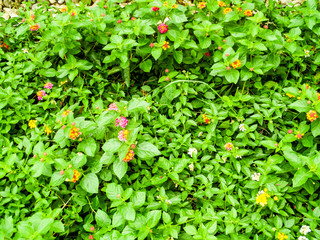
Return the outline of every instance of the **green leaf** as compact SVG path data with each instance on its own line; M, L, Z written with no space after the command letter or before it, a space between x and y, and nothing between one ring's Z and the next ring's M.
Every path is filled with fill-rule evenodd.
M161 47L159 48L154 47L153 49L152 47L151 54L154 58L156 60L158 60L160 57L162 53L162 48Z
M58 186L64 182L66 178L65 176L60 174L59 172L55 172L51 177L51 179L49 185L54 186Z
M302 167L303 168L301 168L296 172L292 181L293 181L293 188L298 187L304 184L308 179L312 177L313 174L309 171L308 173L306 169Z
M86 175L82 178L82 179L80 184L82 188L88 192L89 193L98 193L99 183L98 177L94 173L90 173Z
M274 145L278 142L271 140L263 140L265 141L261 141L260 144L263 145L263 146L268 148L269 149L274 149L278 148Z
M52 224L53 224L54 220L53 218L45 218L41 220L37 226L37 231L39 234L43 234L47 233L50 229Z
M283 151L284 157L287 159L291 166L292 166L297 169L298 168L303 166L304 164L303 160L301 159L297 153L291 150L285 150L287 151Z
M144 72L150 72L150 71L152 67L152 62L149 58L148 60L140 63L139 66Z
M311 124L311 131L313 136L316 137L320 135L320 120L315 120L317 121L313 121Z
M238 70L232 69L224 71L224 75L226 79L229 83L237 83L239 78L239 74L240 75Z
M133 205L135 208L139 208L142 207L145 202L146 198L146 193L142 191L138 191L136 192L135 192L132 198Z
M306 100L298 100L294 102L288 106L288 107L297 111L301 113L302 112L309 112L307 111L311 110L310 104L308 104Z
M183 59L183 55L182 51L174 51L173 54L175 60L176 60L180 65Z
M87 160L87 159L86 155L82 154L79 155L78 153L75 157L73 157L71 161L72 161L72 166L77 169L78 169L86 164Z
M153 211L149 211L147 215L147 226L151 228L155 227L158 223L161 217L161 211L159 210L151 210Z
M145 101L141 100L140 100L133 98L135 99L132 99L129 103L128 107L128 111L131 113L136 112L147 112L147 108L149 105L150 104Z
M88 70L92 68L93 66L93 64L86 60L78 60L76 64L76 67L80 70Z
M121 186L119 185L114 184L116 183L109 183L111 184L107 184L106 191L107 197L111 200L118 200L120 199L119 196L121 197L121 195L123 192L123 190Z
M160 155L161 153L156 146L149 142L142 142L137 145L135 153L139 156L138 157L145 160Z
M111 220L107 214L107 213L99 209L98 210L95 215L95 219L97 223L98 226L103 227L107 227L111 225Z
M81 151L85 152L87 155L92 157L94 156L97 149L97 146L95 140L93 138L89 138L81 142L78 146L78 150Z
M102 149L106 152L114 153L119 150L120 147L122 143L119 140L115 138L107 140L105 144L103 145Z
M192 225L188 224L184 227L185 232L189 235L196 235L198 233L196 227Z
M128 202L130 203L126 204L125 209L125 216L124 216L126 220L133 221L134 221L136 216L136 212L134 208L133 209L133 204L132 202Z
M116 175L119 179L122 179L125 174L126 174L128 166L128 164L123 161L119 159L116 159L114 163L113 164L113 170Z

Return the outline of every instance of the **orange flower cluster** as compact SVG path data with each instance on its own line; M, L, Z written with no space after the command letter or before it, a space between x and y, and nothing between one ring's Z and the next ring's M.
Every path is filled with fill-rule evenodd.
M129 149L127 153L127 154L123 160L124 162L128 162L132 160L134 156L134 151L130 149Z
M300 133L299 130L296 135L297 139L302 139L304 135L304 133Z
M201 9L205 8L206 6L206 2L201 2L198 4L198 8Z
M210 123L210 119L204 114L203 115L203 119L206 124L209 124Z
M318 118L317 112L312 110L310 110L307 114L307 119L311 121L312 122Z
M73 172L74 170L74 174L71 181L75 183L78 181L81 175L82 174L78 171L74 169Z
M244 16L245 15L249 17L253 15L253 12L250 10L245 10L244 12Z
M227 5L222 1L218 1L218 5L221 7L223 7Z
M230 8L226 8L223 10L223 14L226 14L232 11L232 9Z
M79 132L79 128L73 127L72 127L69 134L69 137L74 140L81 135L81 132Z
M320 93L317 93L317 99L320 100Z
M235 61L236 62L231 63L231 66L235 69L240 67L241 66L241 62L239 59Z
M62 116L65 117L69 115L70 111L71 110L67 110L63 111L63 112Z

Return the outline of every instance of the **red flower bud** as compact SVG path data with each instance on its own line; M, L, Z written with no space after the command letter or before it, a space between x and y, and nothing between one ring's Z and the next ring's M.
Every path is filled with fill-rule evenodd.
M253 68L250 68L250 71L253 71Z
M59 175L63 175L64 173L64 171L62 169L59 173L61 174Z
M90 230L93 231L95 230L94 226L91 226Z
M226 55L227 58L229 55L228 53L224 55Z
M227 70L230 70L231 69L230 66L227 66Z
M47 156L47 155L46 151L43 155L46 156Z
M120 18L117 22L117 23L121 23L122 21Z
M91 235L90 234L89 239L94 239L93 235Z
M290 128L288 131L289 134L292 134L293 132L292 128L291 130Z
M165 80L168 81L169 79L169 77L166 77Z
M224 42L226 42L225 38L223 41Z
M219 50L221 50L223 48L219 46L218 49Z
M100 15L103 17L105 17L105 14L103 13Z
M168 73L169 71L169 69L165 69L165 72Z
M266 25L262 26L266 29L268 29L268 25Z
M72 126L73 126L77 123L74 122L72 122Z

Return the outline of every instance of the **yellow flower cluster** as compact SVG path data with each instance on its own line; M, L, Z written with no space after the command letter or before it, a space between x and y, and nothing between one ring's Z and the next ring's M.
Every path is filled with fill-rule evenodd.
M258 192L256 199L256 204L260 204L261 206L265 206L267 204L268 200L269 197L270 199L270 195L267 193L267 189L266 188L263 190Z
M29 127L31 128L35 128L36 126L36 124L37 120L30 120L28 124Z
M241 62L239 59L235 61L236 62L231 63L231 66L235 69L240 67L241 66Z
M201 9L205 8L206 6L206 2L201 2L198 4L198 8Z
M312 110L310 110L307 114L307 119L311 121L312 122L318 118L317 112Z
M46 124L45 129L46 130L44 130L47 135L48 135L53 132L52 131Z
M283 240L288 239L288 236L283 233L278 232L277 237L279 240Z
M223 7L227 5L222 1L218 1L218 5L221 7Z
M223 10L223 14L226 14L232 11L232 9L230 8L226 8Z

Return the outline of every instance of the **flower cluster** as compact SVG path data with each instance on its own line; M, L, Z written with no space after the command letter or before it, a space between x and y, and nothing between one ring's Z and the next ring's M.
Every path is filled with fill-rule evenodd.
M71 110L67 110L63 111L63 112L62 116L65 117L69 115L70 111Z
M169 48L170 48L169 42L165 41L164 40L162 47L165 51L166 50Z
M121 141L127 141L127 137L129 132L128 130L121 130L118 134L118 139Z
M289 239L288 238L288 236L283 233L278 232L277 237L279 240Z
M257 181L259 181L261 174L259 173L253 173L255 174L251 175L252 180Z
M304 135L304 133L300 133L298 130L296 135L294 135L298 138L296 139L302 139Z
M210 119L204 114L202 115L203 117L203 119L206 124L209 124L210 123Z
M132 160L133 160L134 155L134 151L130 149L129 149L124 159L123 160L124 162L128 162Z
M160 25L159 23L158 29L161 34L166 33L168 31L168 27L165 23L161 23Z
M221 1L218 1L218 5L221 7L222 7L226 6L225 2Z
M238 58L235 62L231 63L231 66L235 69L240 67L241 66L241 62Z
M265 206L267 204L268 200L269 197L270 199L270 195L267 192L267 191L266 187L264 190L258 192L258 193L256 197L256 204L260 204L261 206Z
M229 142L230 143L226 143L224 146L227 151L231 151L233 147L233 144Z
M188 152L188 156L189 154L191 158L193 156L193 152L196 156L197 154L198 153L196 148L189 148Z
M69 11L67 10L69 9L65 6L64 8L63 6L60 10L62 13L65 12Z
M246 131L245 125L244 124L240 124L239 126L239 130L242 131Z
M31 128L35 128L36 126L36 124L37 120L30 120L28 124L29 127Z
M30 31L37 31L40 27L41 26L37 23L34 25L30 25Z
M307 119L311 121L312 122L318 118L317 112L313 110L310 110L307 114Z
M230 8L226 8L223 10L223 14L226 14L232 11L232 9Z
M53 85L52 83L48 82L44 84L44 88L48 89L52 89Z
M243 14L249 17L253 15L253 14L252 10L246 10L242 13L245 13Z
M198 4L198 8L201 9L205 8L206 6L206 2L201 2Z
M161 8L157 7L152 7L152 11L156 11L155 12L159 10Z
M128 121L125 117L121 116L121 118L116 118L115 126L118 127L119 125L123 128L125 128L127 126L128 122Z
M37 94L38 100L42 100L45 95L46 97L46 94L44 90L41 90L37 92Z
M81 175L82 174L78 171L74 169L73 171L74 171L73 177L72 177L71 181L75 183L78 181Z
M300 230L300 233L304 235L306 235L311 232L310 226L304 225L303 225Z
M52 131L46 124L45 129L46 130L44 130L47 135L48 135L53 132Z
M108 110L113 110L117 111L118 109L117 105L115 103L111 103L113 104L110 104Z
M73 140L74 140L82 134L79 130L80 130L80 129L76 127L72 127L69 133L69 137Z

